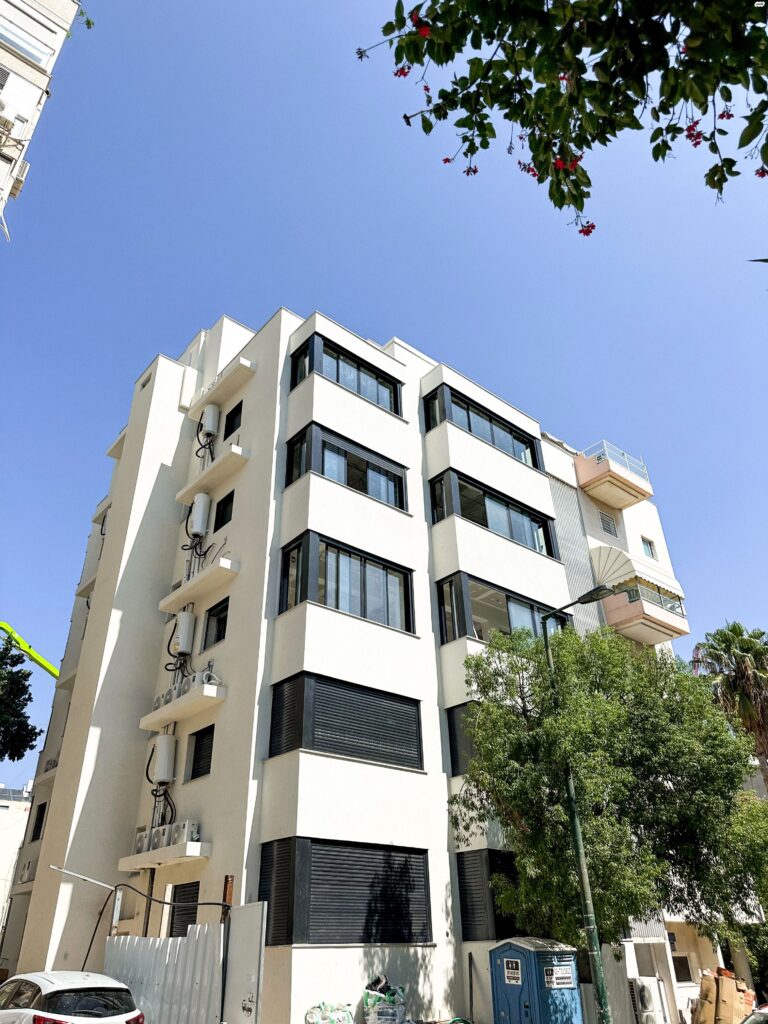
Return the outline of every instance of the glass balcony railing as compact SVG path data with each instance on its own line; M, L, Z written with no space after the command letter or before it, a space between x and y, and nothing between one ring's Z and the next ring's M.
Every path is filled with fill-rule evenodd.
M581 452L585 458L595 457L596 462L601 462L610 459L649 482L649 475L644 461L640 458L633 456L607 441L602 440Z
M630 603L642 600L655 604L665 610L678 616L685 617L685 612L682 599L678 597L673 597L663 594L661 591L640 583L635 582L616 587L617 592L626 592Z

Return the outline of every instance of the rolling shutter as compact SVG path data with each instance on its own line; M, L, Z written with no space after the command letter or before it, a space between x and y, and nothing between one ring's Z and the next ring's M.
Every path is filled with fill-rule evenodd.
M268 907L267 914L266 945L287 945L293 942L293 890L295 874L295 840L290 837L262 844L258 896L258 900L267 902Z
M298 676L275 685L272 689L272 699L269 755L271 757L302 747L304 694L304 676Z
M353 943L430 942L431 938L427 855L425 851L408 850L394 847L375 847L312 840L310 857L310 908L309 943Z
M314 682L314 708L311 746L315 749L335 754L419 769L422 767L419 702L410 698L337 681L317 678Z
M8 70L4 67L0 65L0 92L4 88L7 83L10 74Z
M491 897L489 882L487 849L457 853L457 862L462 932L462 941L476 941L496 938L493 927Z
M194 745L190 775L190 779L195 779L210 774L211 768L214 733L214 726L210 725L192 734Z
M465 703L447 709L447 719L451 764L451 772L452 776L464 775L469 763L474 755L474 745L467 733L463 719L469 703Z
M197 924L197 905L199 898L199 882L193 882L174 886L172 890L172 901L175 905L181 902L181 906L176 905L171 908L171 913L169 933L169 937L186 937L188 926Z

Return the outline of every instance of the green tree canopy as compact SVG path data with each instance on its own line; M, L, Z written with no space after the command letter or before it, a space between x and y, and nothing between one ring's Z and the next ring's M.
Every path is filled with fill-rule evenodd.
M696 647L694 654L694 670L706 676L716 701L727 714L736 716L744 729L752 735L763 779L768 788L768 635L760 629L747 630L740 622L734 622L705 635L705 640Z
M416 65L422 68L417 108L404 116L408 125L415 119L428 134L437 122L452 121L458 135L458 150L443 160L448 164L463 155L465 175L477 174L476 156L502 132L522 171L548 187L549 199L557 208L574 207L579 232L589 236L595 225L581 214L591 189L587 154L596 144L606 146L624 131L647 131L654 160L665 160L678 144L707 149L714 158L704 174L705 183L720 195L728 179L738 174L736 150L758 159L754 172L761 178L768 177L768 97L768 41L765 28L765 10L750 0L715 0L650 4L637 0L458 0L428 0L408 10L397 0L393 18L381 30L394 51L396 77L406 78ZM426 75L445 68L444 79L436 87ZM356 51L361 60L367 56L371 47Z
M525 933L546 935L568 942L580 941L581 914L568 819L565 782L568 763L573 771L599 930L603 941L617 942L629 918L643 919L664 909L681 912L692 924L710 933L738 930L740 920L753 915L755 898L768 892L768 804L740 789L751 771L752 742L713 702L709 684L667 653L641 649L607 629L581 637L570 628L552 639L557 685L552 687L541 640L522 630L493 635L485 652L466 659L470 699L465 721L474 749L461 792L452 801L452 814L460 842L492 820L501 828L505 847L514 855L515 879L495 878L498 905Z
M21 667L25 662L25 658L11 642L8 638L0 647L0 761L5 760L19 761L28 751L33 749L42 730L34 726L29 720L27 709L33 698L29 685L30 671Z

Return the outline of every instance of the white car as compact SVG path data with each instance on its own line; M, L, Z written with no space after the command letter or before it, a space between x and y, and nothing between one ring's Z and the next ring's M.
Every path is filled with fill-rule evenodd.
M0 1024L78 1024L82 1021L98 1019L115 1024L144 1024L144 1014L138 1010L128 987L109 977L88 972L51 971L16 975L0 985Z

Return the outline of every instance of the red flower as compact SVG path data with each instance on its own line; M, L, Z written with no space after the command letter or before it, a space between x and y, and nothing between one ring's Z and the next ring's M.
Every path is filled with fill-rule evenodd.
M421 20L415 9L409 13L409 17L414 27L418 26L420 24Z
M426 84L424 84L423 87L424 92L427 94L431 93L430 92L430 87Z
M443 164L449 164L453 162L453 158L447 157L446 157L442 159Z
M718 115L718 120L728 120L733 119L734 115L730 110L726 109Z
M420 37L426 38L430 38L431 34L431 28L427 25L421 25L418 29L418 33Z
M766 167L762 167L755 171L755 175L760 178L764 178L768 177L768 170Z
M470 165L464 169L463 173L468 176L476 175L478 172L477 166Z
M697 119L688 124L685 130L686 139L696 148L701 145L704 137L702 131L697 129L701 119Z
M569 79L569 75L564 73L563 73L559 75L559 81L566 81L566 83Z
M557 170L565 170L568 165L567 165L565 161L558 157L554 162L554 168Z
M575 157L569 162L568 167L569 171L573 171L583 159L583 153Z
M403 78L407 77L411 71L411 67L406 64L401 67L397 68L394 72L394 77Z
M585 221L579 229L578 233L585 237L589 237L594 231L596 227L595 223L590 221Z
M680 50L681 55L685 56L686 55L687 55L688 50L687 46L682 46Z

